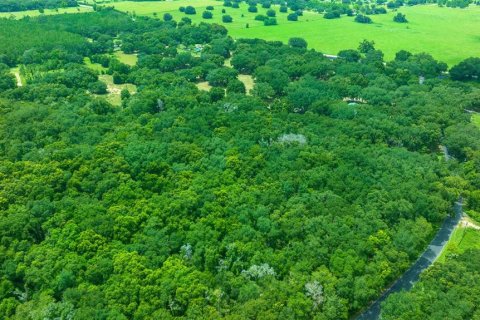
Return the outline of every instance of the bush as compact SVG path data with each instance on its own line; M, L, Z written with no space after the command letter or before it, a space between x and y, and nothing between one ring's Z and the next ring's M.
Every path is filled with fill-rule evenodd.
M276 15L276 11L272 9L268 9L270 10L267 10L266 15L269 17L275 17Z
M372 23L372 21L370 17L360 14L358 14L355 18L355 22L361 23L368 24Z
M224 2L223 6L227 7L231 7L232 5L232 3L228 0Z
M167 13L166 12L163 16L163 20L166 21L170 21L174 18L173 17L171 14Z
M293 37L289 39L288 43L291 47L298 48L307 48L307 43L305 39L298 37Z
M268 2L263 2L262 4L262 8L269 9L271 7L271 3L267 1Z
M269 17L267 17L264 15L256 15L254 19L258 21L264 21Z
M212 19L213 17L213 16L212 12L208 11L204 11L202 14L202 18L207 19Z
M225 23L230 23L234 20L233 19L230 15L226 15L222 16L222 22Z
M288 11L288 7L283 5L282 5L279 10L281 13L287 13Z
M325 13L324 16L325 19L333 19L340 18L340 13L337 11L332 11Z
M268 17L263 21L265 26L268 26L277 25L277 21L276 18L272 17Z
M239 7L239 3L235 2L232 4L232 8L238 9Z
M249 12L253 13L257 13L258 12L258 8L255 6L249 6L248 11Z
M187 6L185 9L185 14L193 15L196 14L196 11L194 7L192 6Z
M214 7L212 6L208 6L207 5L206 10L213 11L214 9Z
M406 23L409 21L406 19L406 15L401 13L396 13L398 14L394 16L393 21L399 23Z
M295 13L291 13L287 16L287 20L290 21L298 21L298 15Z

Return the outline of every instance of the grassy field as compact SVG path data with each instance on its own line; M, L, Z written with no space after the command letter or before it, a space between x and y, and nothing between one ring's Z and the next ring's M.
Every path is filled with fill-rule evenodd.
M280 13L276 6L278 26L263 26L263 22L254 20L255 14L247 12L247 4L242 3L239 9L223 7L222 2L207 0L179 0L177 1L147 2L132 2L128 1L111 3L116 9L126 12L150 16L156 13L158 18L162 17L164 13L170 12L177 21L186 15L178 11L179 6L194 5L198 14L188 16L195 22L207 21L221 23L222 9L226 9L226 14L233 16L233 22L226 25L234 38L259 38L285 41L294 36L302 36L307 40L310 46L324 53L335 54L342 49L355 48L362 39L374 40L378 48L384 51L387 59L393 58L395 53L402 49L408 50L412 52L427 52L451 65L467 57L480 55L480 36L477 29L480 24L480 7L474 6L464 9L441 8L435 5L404 7L398 11L405 14L410 22L406 24L393 23L393 12L383 15L372 16L374 23L369 25L355 23L352 17L330 20L324 19L322 15L311 12L305 12L298 22L291 22L286 19L287 13ZM215 7L213 20L204 20L201 15L207 5L211 5ZM259 7L259 14L265 14L266 10ZM250 28L245 28L248 22Z
M472 114L471 118L471 122L477 126L479 129L480 127L480 114Z
M89 12L93 11L93 9L89 7L77 7L73 8L61 8L57 11L53 9L46 9L43 15L53 15L57 14L74 13L80 13ZM38 10L26 10L28 11L14 12L0 12L0 18L7 18L14 17L15 19L19 19L24 17L27 16L33 17L42 15Z
M134 66L137 64L138 58L137 54L127 54L121 51L116 51L114 54L120 62L121 62L130 66Z
M445 249L437 261L441 263L445 261L446 256L452 254L460 254L464 252L469 249L480 249L480 230L477 230L471 227L466 226L461 223L454 232L450 240ZM471 219L467 218L466 217L466 221L475 224Z
M131 94L135 94L137 92L137 88L135 85L131 84L114 84L113 81L113 77L110 75L105 75L105 74L99 76L99 80L107 84L107 88L108 94L105 96L107 101L108 101L113 105L120 106L121 104L121 91L124 89L128 89Z

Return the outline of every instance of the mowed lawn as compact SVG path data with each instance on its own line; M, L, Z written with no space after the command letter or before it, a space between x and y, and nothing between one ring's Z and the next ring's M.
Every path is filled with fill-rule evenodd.
M392 59L397 51L404 49L415 53L422 52L428 52L438 59L452 65L471 56L480 56L480 7L473 5L466 9L441 8L436 5L425 5L399 8L399 12L406 14L409 23L401 24L393 22L393 16L397 13L391 12L385 15L377 15L371 16L374 23L369 25L354 22L354 18L344 16L340 19L328 20L318 13L307 12L296 22L286 21L287 13L278 13L278 7L273 6L277 11L278 26L263 26L263 22L253 20L256 14L265 14L266 10L258 6L259 13L248 13L246 4L242 3L239 9L228 7L223 7L223 2L208 0L180 0L178 1L144 2L132 2L128 1L111 3L117 9L123 11L152 17L154 13L161 19L164 13L169 12L177 21L186 15L197 23L202 21L220 23L222 16L221 10L225 9L227 14L233 16L233 22L226 25L231 35L235 38L257 38L286 41L291 37L300 36L306 39L311 47L328 54L334 54L343 49L356 48L363 39L374 40L379 48L384 52L387 59ZM178 7L190 5L196 7L197 15L189 15L179 12ZM213 19L207 20L202 18L202 13L208 5L214 5Z
M28 16L33 17L43 15L50 15L70 13L80 13L91 12L94 10L90 7L82 6L83 7L61 8L57 10L51 9L45 9L43 14L36 10L31 10L16 12L0 12L0 18L7 18L14 17L15 19L19 19Z

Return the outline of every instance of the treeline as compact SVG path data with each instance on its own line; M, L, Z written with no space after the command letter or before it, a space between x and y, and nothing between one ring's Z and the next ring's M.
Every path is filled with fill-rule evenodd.
M461 164L438 157L438 144L447 144L456 158L474 161L471 155L479 152L480 130L468 125L469 117L463 109L477 108L479 91L475 86L443 77L447 66L426 54L398 53L394 61L385 61L373 42L363 41L357 50L343 50L333 62L314 50L301 38L292 38L288 44L258 40L233 40L222 26L207 24L192 25L188 20L164 22L140 17L132 19L111 9L100 12L26 19L19 21L1 20L0 36L13 44L0 49L9 67L19 62L26 85L15 87L7 65L0 67L0 92L0 267L0 319L62 318L83 319L346 319L370 303L417 258L460 194L473 200L477 161L470 165L472 173L466 178ZM138 93L123 91L121 107L106 101L97 73L83 63L84 56L104 66L115 82L136 84ZM137 66L126 66L111 56L116 48L140 55ZM248 93L238 74L253 76L254 89ZM32 30L45 32L53 42L31 38ZM207 82L213 87L207 91L197 89L197 84Z
M0 12L13 12L31 10L52 9L70 7L74 7L78 6L77 0L24 0L20 1L14 0L0 0Z

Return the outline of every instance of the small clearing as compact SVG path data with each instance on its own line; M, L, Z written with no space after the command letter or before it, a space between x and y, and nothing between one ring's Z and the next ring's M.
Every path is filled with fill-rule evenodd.
M250 75L245 75L241 74L237 76L239 77L238 78L245 86L247 94L253 89L254 85L254 81L252 76Z
M209 85L208 81L205 81L203 82L196 83L196 85L199 90L210 91L210 89L213 87Z

